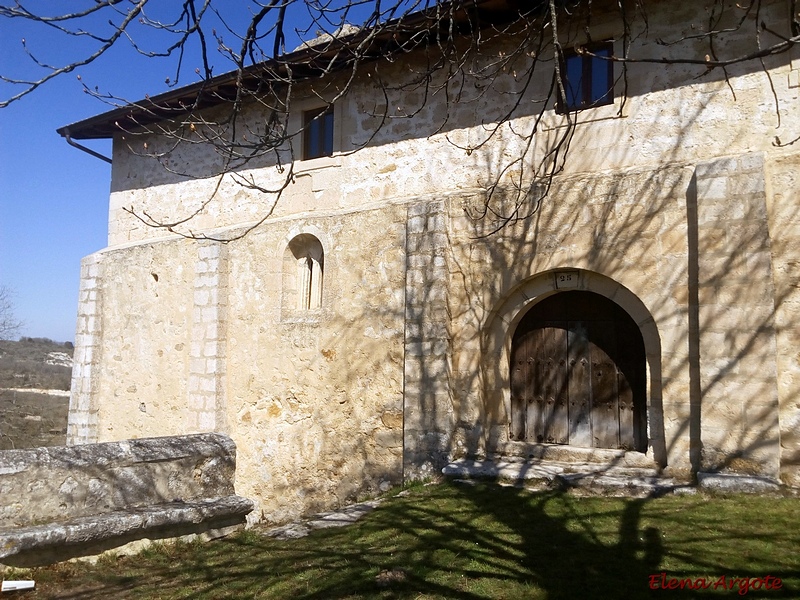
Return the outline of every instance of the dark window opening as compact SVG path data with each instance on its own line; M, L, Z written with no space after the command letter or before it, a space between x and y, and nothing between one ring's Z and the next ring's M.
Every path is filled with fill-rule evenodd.
M327 106L322 108L304 112L303 117L304 134L303 141L303 159L311 159L326 156L331 156L333 153L333 139L334 117L333 106Z
M561 68L561 73L564 80L564 89L566 97L566 103L560 100L557 104L557 112L562 113L584 109L613 103L613 61L602 58L613 56L613 42L607 42L600 45L589 46L585 49L592 54L579 54L573 50L565 52Z

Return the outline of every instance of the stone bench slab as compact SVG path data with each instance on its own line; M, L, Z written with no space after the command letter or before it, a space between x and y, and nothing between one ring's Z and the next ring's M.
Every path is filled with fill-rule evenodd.
M236 495L220 498L199 499L188 502L170 502L76 518L66 522L55 522L34 526L0 529L0 563L16 566L28 566L52 562L51 553L57 553L59 561L86 554L86 549L96 547L99 552L120 545L120 540L130 541L147 537L174 537L184 529L188 532L195 532L200 524L207 530L243 523L246 514L253 510L253 501Z

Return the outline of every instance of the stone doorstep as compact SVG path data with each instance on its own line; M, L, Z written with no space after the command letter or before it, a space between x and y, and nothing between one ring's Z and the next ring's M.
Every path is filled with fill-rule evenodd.
M596 462L585 462L581 463L552 461L533 462L497 460L468 460L464 459L449 463L442 470L443 476L459 478L496 479L534 484L538 482L547 487L559 487L578 488L586 490L611 490L633 494L662 494L689 487L670 478L661 477L655 468L615 466L604 466Z
M498 447L496 452L487 456L489 460L559 463L595 464L599 467L606 467L610 465L618 466L656 469L657 465L651 456L638 451L618 449L586 448L557 444L551 444L524 442L505 442Z
M720 491L727 491L757 493L772 492L780 490L781 486L777 480L765 477L732 473L716 473L698 472L697 477L699 487L711 490Z
M190 525L199 525L232 518L243 518L255 507L251 500L237 495L219 498L198 499L186 502L170 502L78 518L63 522L54 522L35 526L0 529L0 562L25 554L51 551L60 547L86 546L111 542L116 538L124 539L152 532Z
M512 457L507 460L471 460L463 459L451 462L442 469L443 476L465 479L495 479L503 481L523 482L530 487L551 488L558 487L577 488L587 491L615 491L622 494L639 495L643 494L654 495L669 493L695 493L699 489L724 492L773 493L784 489L780 482L772 478L736 473L697 473L697 487L684 481L663 476L654 468L621 466L617 465L604 466L596 462L530 461L519 460Z
M450 463L442 469L442 473L447 476L461 476L486 477L523 480L542 479L552 479L560 475L573 478L607 475L612 475L643 478L659 478L658 470L653 467L631 467L614 465L610 466L594 462L531 461L503 460L479 460L461 459Z

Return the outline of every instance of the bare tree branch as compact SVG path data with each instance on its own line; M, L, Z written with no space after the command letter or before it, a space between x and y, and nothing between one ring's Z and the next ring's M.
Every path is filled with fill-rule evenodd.
M720 72L732 95L731 68L752 62L770 76L765 59L791 50L800 40L797 0L791 0L786 24L764 24L760 0L738 3L713 0L691 31L657 42L670 50L665 56L635 55L633 42L649 32L646 0L599 3L586 0L492 3L492 12L484 9L488 0L269 0L230 5L210 0L184 0L167 19L145 0L104 0L58 15L40 14L19 2L0 7L0 18L23 19L69 38L89 38L100 45L75 61L59 65L37 58L26 43L25 52L34 67L45 70L41 77L26 79L0 73L0 80L13 92L0 97L0 109L24 97L55 78L89 64L125 39L134 51L148 57L175 56L175 76L166 83L175 86L191 54L200 78L185 95L147 96L120 118L118 127L131 153L157 161L170 173L185 178L217 178L211 194L187 213L161 217L129 207L127 211L148 226L190 237L207 237L197 233L191 222L219 200L223 180L263 194L266 199L258 224L273 214L281 195L294 180L294 143L307 127L292 126L289 118L299 86L330 107L346 95L361 78L368 77L383 104L375 110L376 129L342 154L357 152L373 142L380 131L398 119L412 119L435 103L443 108L432 135L443 134L452 145L469 156L486 148L490 141L509 135L519 142L517 156L510 156L481 184L486 192L484 205L467 211L472 218L487 221L487 236L534 214L549 195L552 179L565 169L580 108L571 107L565 51L620 65L613 76L618 113L622 114L628 95L628 66L636 64L678 64L697 68L697 78ZM457 107L481 101L490 92L511 98L503 112L483 122L483 137L464 143L447 131ZM182 146L212 147L219 159L213 171L197 172L172 160ZM594 23L599 14L616 18L615 53L599 55L594 49ZM107 36L88 26L109 10L122 19ZM752 49L734 52L719 40L734 33L752 37ZM405 80L382 77L381 71L405 60L413 52ZM560 114L559 126L545 145L540 140L544 121L554 110ZM125 99L85 87L86 92L119 108L128 105ZM420 102L395 110L389 105L393 98L420 97ZM316 33L287 54L287 39ZM233 75L212 77L213 70L227 61ZM769 78L779 126L782 120L778 94ZM259 123L249 118L255 107L268 118ZM217 44L217 55L210 53L208 31ZM513 83L500 90L496 82L510 76ZM152 34L158 34L162 49L153 46ZM534 117L524 125L517 118L523 114ZM495 195L502 188L502 203Z
M8 286L0 285L0 340L10 339L18 334L24 323L15 317L15 308L13 300L13 292Z

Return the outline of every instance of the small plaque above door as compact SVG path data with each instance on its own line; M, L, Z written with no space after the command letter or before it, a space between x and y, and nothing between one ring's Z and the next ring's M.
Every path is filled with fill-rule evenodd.
M555 285L557 289L563 289L576 288L578 287L579 273L578 271L559 271L554 273Z

